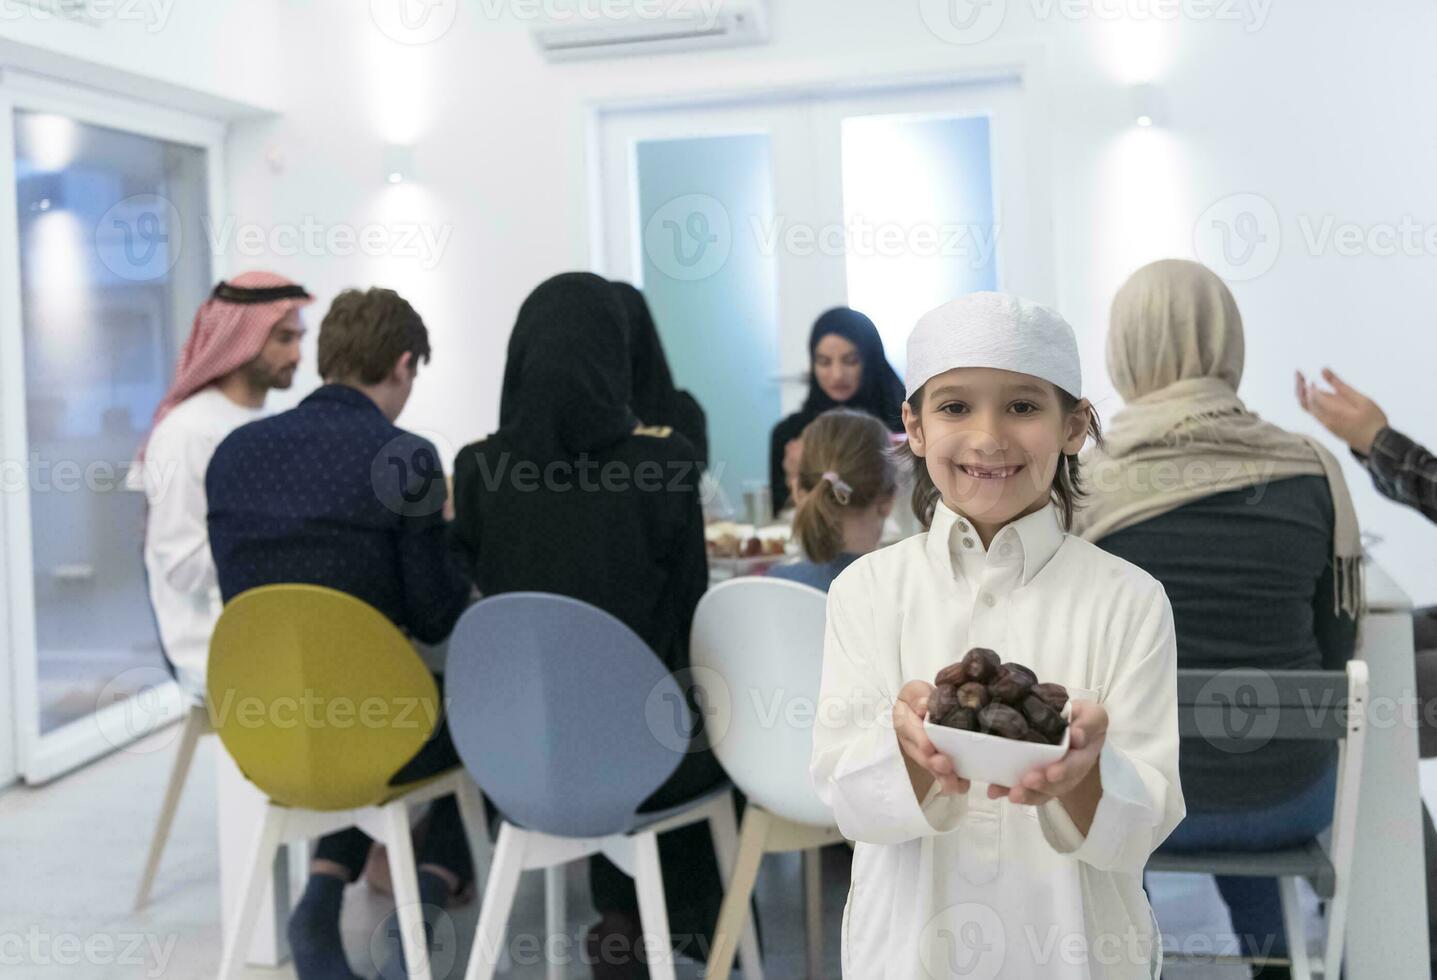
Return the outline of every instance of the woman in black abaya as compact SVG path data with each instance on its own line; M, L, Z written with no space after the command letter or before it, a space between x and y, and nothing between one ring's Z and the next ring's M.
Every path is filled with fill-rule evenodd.
M580 599L613 614L645 640L672 673L689 667L688 639L693 613L708 581L696 451L680 433L644 426L631 408L631 367L625 314L611 284L594 274L572 273L555 277L538 286L522 306L508 347L498 432L460 451L455 464L455 533L472 561L475 582L485 596L517 591L549 592ZM671 930L676 936L711 937L723 895L707 825L700 824L659 835ZM643 980L648 968L630 955L641 934L635 889L630 878L600 855L589 862L592 900L603 918L588 934L588 951L616 951L593 961L594 980ZM646 811L667 808L704 794L724 781L724 774L708 748L688 752L676 773L643 804ZM520 462L531 462L551 478L526 482L512 475ZM658 488L634 478L657 464L664 476ZM620 484L595 474L624 473Z
M621 302L627 319L632 383L631 408L645 426L669 426L689 441L697 452L697 460L706 467L708 462L708 445L706 416L698 401L688 391L677 388L650 308L642 292L629 283L615 282L613 287Z

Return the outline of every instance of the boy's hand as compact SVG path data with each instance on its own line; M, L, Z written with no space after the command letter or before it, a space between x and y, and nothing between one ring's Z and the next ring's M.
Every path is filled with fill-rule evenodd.
M1045 767L1034 768L1024 775L1020 785L1015 787L989 786L989 799L1007 798L1017 804L1038 805L1053 799L1092 796L1097 775L1096 763L1105 740L1108 724L1108 716L1103 705L1090 701L1072 701L1069 720L1070 748L1063 758ZM1092 799L1092 806L1096 808L1096 799Z
M936 750L924 729L929 698L935 690L933 685L915 679L902 688L893 709L893 719L896 733L908 764L915 791L921 800L934 780L940 782L942 794L954 795L967 792L971 782L958 775L951 760ZM920 776L924 783L920 787Z

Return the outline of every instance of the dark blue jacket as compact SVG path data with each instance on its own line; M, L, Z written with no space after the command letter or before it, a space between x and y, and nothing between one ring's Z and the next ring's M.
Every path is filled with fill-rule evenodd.
M349 386L326 384L292 410L242 426L227 437L216 450L206 475L209 536L224 601L257 586L278 583L309 583L333 588L364 600L420 641L433 644L447 636L467 604L472 587L442 515L446 487L436 450L427 440L394 426L367 395Z

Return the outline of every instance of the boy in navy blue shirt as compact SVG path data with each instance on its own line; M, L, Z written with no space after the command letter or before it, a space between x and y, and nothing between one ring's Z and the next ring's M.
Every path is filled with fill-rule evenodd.
M419 362L430 359L427 329L413 308L391 289L341 292L323 321L319 338L319 369L325 384L292 410L240 427L219 445L206 474L209 534L223 600L268 583L307 583L336 589L368 602L416 640L433 644L447 637L471 597L472 586L454 550L443 511L447 489L434 446L394 425L410 394ZM288 932L299 980L351 980L354 976L343 954L338 924L343 888L362 872L372 841L356 827L320 839L305 895L292 914ZM427 834L418 856L420 893L428 916L443 908L472 876L471 858L453 797L434 803ZM429 741L390 781L399 786L460 764L443 720ZM380 976L404 976L396 932L391 928L391 948Z

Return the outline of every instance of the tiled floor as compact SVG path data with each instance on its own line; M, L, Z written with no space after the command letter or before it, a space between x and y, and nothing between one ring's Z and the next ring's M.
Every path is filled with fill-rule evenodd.
M214 739L202 742L150 906L141 914L130 908L174 746L163 732L154 743L142 743L39 790L17 787L0 794L0 976L22 980L112 980L142 978L187 980L213 977L220 954L218 871L215 853ZM764 927L767 974L773 980L793 980L805 976L800 871L797 856L767 858L761 874L758 897ZM1153 897L1169 943L1221 943L1228 926L1209 879L1191 876L1154 876ZM373 976L370 942L388 909L389 902L360 885L348 890L342 926L350 959L362 975ZM510 946L515 955L511 980L543 978L544 967L515 936L543 936L542 876L529 872L524 878L510 928ZM841 858L825 863L826 978L838 979L838 933L847 887L847 865ZM442 944L435 963L454 962L453 977L461 977L477 915L477 902L454 912L454 941ZM570 870L569 946L593 920L582 868ZM1172 965L1164 972L1168 980L1224 980L1246 976L1239 968L1208 965ZM250 969L246 980L276 980L293 976L292 969ZM699 977L699 965L686 962L679 971L681 980ZM575 960L566 975L586 979L587 968Z

